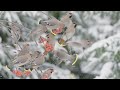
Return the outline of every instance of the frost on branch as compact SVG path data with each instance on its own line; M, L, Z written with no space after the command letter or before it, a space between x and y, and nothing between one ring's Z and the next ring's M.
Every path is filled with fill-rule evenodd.
M119 31L120 23L120 18L119 20L120 12L118 11L74 11L70 12L62 11L61 12L57 11L53 12L54 11L47 11L43 12L39 11L6 11L2 12L1 10L0 19L0 74L0 78L14 78L18 79L22 78L27 79L42 79L40 78L49 79L67 79L71 78L73 79L77 78L84 79L90 78L99 79L109 79L120 78L119 70L120 64L119 62L120 58L119 46L120 42L120 29ZM12 70L6 69L6 65ZM24 45L28 45L29 47L24 48ZM67 15L64 17L62 16Z

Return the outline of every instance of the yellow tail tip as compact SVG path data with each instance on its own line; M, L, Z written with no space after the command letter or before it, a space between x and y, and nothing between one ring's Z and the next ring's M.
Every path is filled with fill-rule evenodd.
M51 33L55 36L57 35L51 31Z
M59 44L58 42L59 45L63 47L67 45Z
M78 58L78 55L76 53L76 57L73 63L71 64L73 65L77 62Z
M31 72L30 68L29 71Z
M30 71L31 73L31 70L29 68L28 70L24 69L24 71Z
M6 66L6 69L10 70L6 64L5 68Z

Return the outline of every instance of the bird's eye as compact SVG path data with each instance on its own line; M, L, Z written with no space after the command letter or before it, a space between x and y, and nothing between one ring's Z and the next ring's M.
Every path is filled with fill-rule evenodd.
M71 15L68 17L71 18L73 16Z
M53 73L53 69L51 69L51 73Z
M47 21L46 24L50 26L50 25Z
M85 47L83 47L83 50L85 50Z
M72 15L72 13L68 13L71 15Z
M31 72L33 69L34 68L30 68Z
M76 23L74 27L78 26L77 25Z
M38 54L41 52L37 51Z
M39 24L41 24L41 20L40 19Z
M63 28L66 30L67 28L68 27Z

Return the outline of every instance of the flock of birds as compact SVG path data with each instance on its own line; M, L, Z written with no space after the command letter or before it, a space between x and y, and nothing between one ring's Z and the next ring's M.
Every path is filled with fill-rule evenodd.
M22 36L22 30L20 29L20 25L16 23L12 22L11 23L9 26L9 30L11 34L11 37L15 44L19 45L21 49L17 55L12 59L11 64L12 66L16 67L16 69L12 69L10 66L6 66L6 68L7 68L13 72L16 76L20 77L24 76L25 77L29 76L31 74L32 70L36 70L37 73L37 69L45 62L45 58L49 53L53 53L54 56L58 58L59 58L59 62L56 64L59 65L63 62L69 61L70 62L69 65L74 66L78 59L78 55L76 54L71 55L66 51L68 50L62 49L56 49L55 51L55 46L56 42L61 46L59 47L63 47L63 48L67 46L71 47L74 46L79 47L77 48L83 47L83 49L84 49L90 45L92 44L92 42L88 40L84 40L79 42L77 41L73 41L71 40L74 35L76 31L76 28L77 24L72 21L73 13L69 11L59 20L52 16L50 16L46 15L50 18L47 20L40 20L39 22L39 26L35 29L30 32L28 36L32 38L36 43L38 45L34 37L34 35L38 34L39 36L39 44L42 44L44 48L44 52L43 53L38 50L36 51L31 51L30 49L30 45L26 42L22 47L19 44L19 41ZM54 71L54 68L49 68L42 72L41 70L41 74L42 73L40 78L43 79L50 79L51 76ZM59 35L61 36L57 39L54 37L58 36ZM46 36L43 36L44 35ZM23 69L20 69L21 68Z

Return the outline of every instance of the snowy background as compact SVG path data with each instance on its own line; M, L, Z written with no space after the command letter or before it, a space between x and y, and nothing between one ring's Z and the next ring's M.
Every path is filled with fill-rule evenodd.
M120 11L73 11L73 19L77 24L77 29L75 34L72 40L84 40L88 39L94 42L91 46L87 48L84 52L79 48L73 46L72 49L75 52L79 54L79 59L74 67L67 66L66 64L63 64L59 66L54 65L50 60L44 64L47 67L51 67L55 68L55 70L51 77L51 79L119 79L120 77L120 45L120 29ZM10 63L10 59L9 55L14 56L15 52L17 52L17 48L12 46L11 40L9 34L8 29L2 26L2 24L1 20L7 20L11 22L13 21L17 22L27 28L24 29L25 35L22 37L25 38L26 34L36 27L38 24L39 20L47 20L48 18L47 16L39 11L0 11L0 78L7 78L9 79L16 78L20 79L14 75L9 71L5 68L5 65ZM45 11L46 14L55 16L55 17L59 19L62 15L66 13L66 11ZM35 79L39 79L39 74L33 71L31 76L26 78L28 79L32 78ZM35 48L35 45L32 45L32 41L28 40L31 45L31 47ZM22 38L20 42L22 45ZM48 56L48 58L50 57L52 56ZM53 59L55 58L50 58Z

